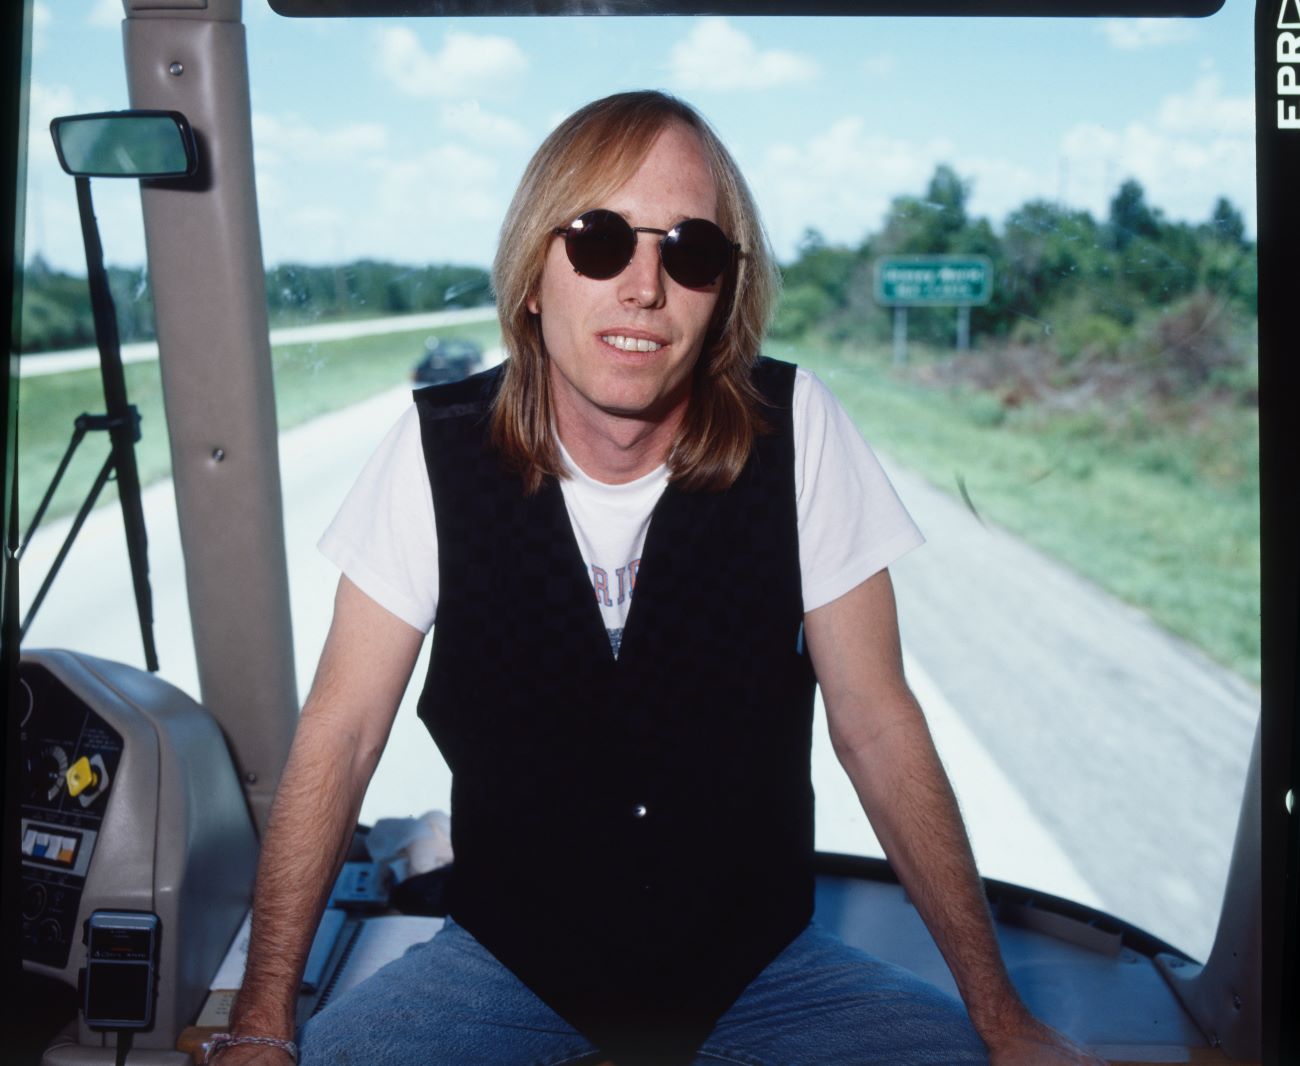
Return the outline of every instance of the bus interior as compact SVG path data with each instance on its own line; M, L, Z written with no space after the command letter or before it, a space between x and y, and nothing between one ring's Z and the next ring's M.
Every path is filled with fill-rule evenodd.
M778 85L813 83L816 39L854 41L871 95L933 90L919 117L946 107L942 57L983 50L989 80L1004 63L989 41L1037 32L1048 68L1107 19L1114 39L1233 38L1243 65L1187 48L1177 94L1145 70L1137 46L1120 65L1152 126L1098 132L1085 109L1071 130L1112 153L1048 160L1048 192L938 132L938 146L865 206L829 205L882 229L850 254L846 237L782 210L895 163L888 138L766 95L780 147L741 143L787 279L772 354L810 363L844 402L897 403L901 422L952 401L981 433L1020 433L1040 408L1082 424L1110 404L1134 403L1125 426L1176 409L1211 422L1230 392L1251 469L1194 491L1242 500L1253 592L1230 588L1248 621L1244 652L1207 645L1037 542L950 452L923 471L927 442L882 429L889 472L932 542L896 573L908 668L966 812L1008 969L1030 1009L1111 1063L1294 1062L1295 820L1296 523L1289 511L1297 465L1284 400L1292 386L1278 233L1300 232L1280 175L1300 154L1275 125L1275 48L1288 4L1149 0L1131 5L1002 0L973 15L956 3L435 0L116 0L123 87L60 97L39 77L41 22L71 12L29 0L5 12L16 128L14 184L13 322L37 290L32 256L58 225L84 258L96 338L87 357L23 350L15 328L6 397L4 644L7 688L5 930L22 992L10 1002L13 1060L56 1066L115 1062L129 1028L131 1064L198 1062L238 982L219 983L245 926L265 821L327 623L334 577L311 545L407 398L411 382L340 384L328 403L314 393L349 338L398 337L394 367L450 344L466 366L502 359L490 297L474 277L442 286L435 310L350 306L358 331L333 334L335 310L268 306L285 263L326 264L324 290L353 291L371 254L349 234L291 251L271 232L303 202L305 226L366 228L380 214L312 211L318 175L350 154L409 154L413 168L462 167L491 203L462 209L498 220L517 169L483 163L458 141L440 154L418 121L376 134L339 80L383 77L317 60L343 36L387 41L386 61L438 59L446 69L420 103L447 123L468 113L518 162L564 111L599 93L601 72L567 71L547 40L615 54L631 25L673 39L672 62L731 50ZM367 924L400 914L435 921L450 778L405 704L334 897L338 917L300 999L300 1020L317 1008ZM1056 271L1149 272L1183 301L1148 292L1128 317L1092 310L1066 352L1067 292L1043 322L1028 312L1033 271L996 262L992 301L953 314L950 308L886 306L873 258L920 253L927 238L965 256L1062 254L1049 235L1112 234L1123 210L1151 228L1141 269L1079 257ZM817 919L850 941L955 993L952 976L842 783L818 776ZM1153 168L1147 205L1125 180L1130 141L1212 175L1253 145L1260 179L1218 189L1244 201L1215 212L1231 239L1160 204ZM39 170L36 144L54 159L47 119L77 111L109 123L153 116L179 157L75 159L75 122L57 138L63 171ZM509 118L510 97L476 96L472 40L575 87ZM146 269L152 362L125 333L119 248L134 226ZM44 466L27 465L25 410L66 378L72 410L50 406L58 437ZM1222 332L1231 355L1170 400L1161 363ZM1106 346L1141 363L1139 392L1105 391L1105 375L1052 384ZM719 123L749 133L720 87L648 66ZM875 50L902 26L923 27L940 59L922 75ZM1032 484L1074 477L1074 493L1101 492L1102 462L1060 451ZM1176 138L1204 120L1235 154L1180 152ZM1069 198L1093 165L1109 230ZM313 126L299 97L338 94L336 127ZM397 163L369 170L379 198L396 190ZM832 263L853 291L812 292ZM457 213L456 203L413 214L410 230ZM148 990L127 981L121 953L149 969ZM976 194L1003 180L1011 190L993 207L972 197ZM38 502L66 470L62 510ZM1061 357L1055 370L1023 354L1037 344ZM1023 205L995 227L974 216L1015 206ZM1069 107L1084 107L1091 89L1072 84ZM1016 114L989 114L990 130L1016 124ZM872 346L853 347L853 329L874 330ZM1201 307L1191 341L1173 335ZM1053 107L1026 99L1026 123ZM71 432L80 458L57 462ZM1170 474L1146 449L1147 474Z

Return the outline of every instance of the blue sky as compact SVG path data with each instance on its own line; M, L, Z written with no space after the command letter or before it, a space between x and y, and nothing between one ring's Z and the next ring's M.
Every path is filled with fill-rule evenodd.
M803 230L814 226L834 242L855 243L878 226L892 196L921 193L936 163L947 162L972 183L971 210L999 224L1008 210L1031 198L1057 199L1103 216L1117 185L1128 176L1142 181L1151 202L1173 218L1204 220L1218 195L1228 195L1255 228L1252 3L1227 0L1219 14L1203 20L805 19L657 18L304 21L281 19L260 0L245 2L265 261L332 262L366 256L409 262L489 262L504 207L531 151L558 119L591 98L630 87L664 87L697 105L717 127L751 181L779 256L789 259ZM71 179L57 169L46 128L53 115L128 107L121 55L121 0L37 0L33 48L27 249L66 269L84 269ZM128 183L98 182L94 190L109 261L140 263L144 250L136 191Z

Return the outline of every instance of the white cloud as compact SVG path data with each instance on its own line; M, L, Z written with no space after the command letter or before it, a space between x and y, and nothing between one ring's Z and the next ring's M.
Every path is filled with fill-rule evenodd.
M832 242L855 243L879 227L891 200L900 193L921 193L936 164L952 157L953 145L945 140L911 141L869 133L861 116L843 117L799 144L782 143L770 146L752 181L780 259L789 258L805 227L816 227Z
M88 13L87 20L91 25L106 27L118 27L125 17L124 7L121 0L96 0L95 4Z
M76 98L72 89L63 85L51 85L32 80L29 87L28 152L27 164L29 168L52 168L61 174L49 129L50 121L57 116L77 113Z
M673 45L669 60L670 77L676 86L685 90L744 90L770 88L810 80L819 75L818 67L811 59L793 52L781 50L760 50L751 38L719 16L698 20L686 38Z
M1067 169L1066 199L1104 218L1119 184L1131 176L1142 184L1148 201L1172 218L1194 221L1206 220L1217 197L1225 196L1244 213L1249 231L1254 231L1256 210L1254 122L1253 98L1224 96L1222 79L1212 70L1204 70L1187 92L1171 94L1159 102L1150 118L1131 121L1121 129L1080 122L1062 134L1059 151Z
M470 34L453 31L446 33L442 46L435 54L427 51L415 33L403 26L380 30L377 36L376 65L381 74L402 92L412 96L442 98L464 98L499 92L505 84L514 81L528 66L528 60L516 42L506 37Z
M39 54L43 51L47 37L54 20L52 11L47 4L38 0L33 4L32 13L32 44L33 54Z
M987 218L995 227L1000 226L1007 214L1030 200L1043 198L1047 177L1022 165L1001 158L960 156L954 163L960 177L972 182L968 210L970 216Z
M1255 228L1254 124L1251 98L1225 96L1222 79L1212 70L1202 70L1189 87L1154 103L1146 114L1117 127L1082 121L1061 131L1054 151L1048 144L1040 159L1017 160L979 153L977 140L960 149L951 140L884 136L874 133L868 117L843 117L799 139L773 145L749 171L780 259L790 258L805 227L815 227L833 242L854 244L879 228L891 200L898 195L920 195L938 163L948 163L971 184L969 212L1000 226L1009 211L1032 199L1061 199L1104 220L1119 184L1131 176L1142 184L1149 202L1173 220L1206 221L1218 196L1225 196L1243 212L1249 231Z
M459 145L446 143L430 148L416 156L386 166L379 184L377 199L396 209L403 218L432 209L441 215L452 209L458 214L478 220L499 218L501 204L486 188L499 173L496 161Z
M510 190L502 186L496 160L457 144L440 144L412 157L386 161L374 177L374 186L361 208L360 217L349 220L345 257L382 252L382 256L405 262L489 262L495 247L502 205Z
M464 135L475 141L491 147L515 147L527 145L531 139L521 124L512 119L483 110L477 101L470 100L447 103L443 105L440 112L442 124L447 130Z
M1077 123L1061 136L1059 153L1065 168L1067 201L1086 208L1102 219L1120 183L1131 177L1142 183L1148 201L1171 218L1198 222L1207 219L1217 197L1226 196L1244 213L1249 231L1255 229L1255 185L1254 102L1250 96L1224 96L1222 78L1211 69L1203 70L1189 90L1164 97L1147 116L1115 128L1092 123Z
M27 141L28 189L26 207L24 254L27 259L39 254L55 267L84 274L85 261L73 179L59 167L48 125L53 117L105 109L101 101L82 99L67 85L34 80L30 83ZM131 181L99 181L92 183L95 211L107 263L136 264L144 261L144 244L138 183Z
M27 138L27 190L24 250L26 259L39 254L49 262L63 268L84 270L84 255L72 181L59 166L49 130L50 119L77 111L75 94L67 86L31 81L29 89L29 108ZM111 190L116 183L98 182L95 191L97 200L101 184ZM99 213L103 222L102 206Z
M1009 211L1031 198L1043 196L1043 175L1003 158L961 154L948 139L910 140L872 135L861 116L844 117L799 145L783 144L772 147L753 181L780 258L789 259L804 228L813 227L834 243L857 244L867 233L878 231L893 199L900 195L921 196L937 165L948 162L971 186L969 214L999 223Z
M1249 230L1255 230L1254 141L1248 134L1214 133L1208 136L1196 136L1197 131L1135 120L1119 130L1088 123L1075 125L1062 136L1060 151L1068 166L1067 201L1089 209L1097 218L1104 218L1120 182L1132 177L1142 184L1148 201L1171 218L1198 221L1207 219L1217 197L1226 195L1244 214Z
M1254 100L1252 96L1229 97L1223 96L1223 78L1216 73L1207 72L1199 78L1189 93L1168 96L1161 102L1158 112L1158 126L1167 131L1187 134L1208 133L1253 137L1255 126Z
M269 265L286 261L334 263L369 257L415 263L432 261L489 262L504 200L509 191L501 186L500 168L494 159L461 144L446 142L414 155L397 148L378 126L355 125L315 134L292 119L255 114L259 201L265 260Z
M1099 28L1114 48L1126 51L1140 50L1168 45L1188 40L1194 35L1193 27L1186 20L1158 18L1139 18L1135 19L1107 19L1102 21Z
M862 61L861 68L865 74L872 78L880 79L888 77L896 71L898 63L895 57L889 54L881 53L867 58Z
M257 165L259 169L282 166L305 168L324 164L351 163L383 151L388 147L388 129L378 123L356 123L324 130L311 127L294 114L280 117L256 111L251 118Z

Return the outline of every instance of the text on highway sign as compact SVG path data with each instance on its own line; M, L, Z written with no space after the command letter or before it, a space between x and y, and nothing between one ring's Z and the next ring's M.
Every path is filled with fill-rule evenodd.
M877 260L875 267L875 296L878 303L889 306L924 306L985 305L991 299L993 274L992 262L985 256L936 256L886 256Z

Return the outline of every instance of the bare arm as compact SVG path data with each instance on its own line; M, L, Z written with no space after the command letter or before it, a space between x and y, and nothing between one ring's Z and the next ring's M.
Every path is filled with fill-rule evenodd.
M914 902L950 968L972 1020L997 1062L1098 1062L1034 1019L1021 1002L1006 972L959 809L920 708L904 679L892 584L884 570L844 596L807 614L805 622L807 641L826 707L832 742L894 870Z
M244 982L230 1014L232 1033L294 1039L295 1009L301 976L322 909L350 843L364 794L384 747L424 635L383 609L343 576L338 587L332 624L270 813L255 888L251 942ZM221 1052L218 1063L289 1061L283 1052L241 1045Z

